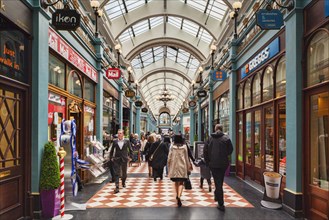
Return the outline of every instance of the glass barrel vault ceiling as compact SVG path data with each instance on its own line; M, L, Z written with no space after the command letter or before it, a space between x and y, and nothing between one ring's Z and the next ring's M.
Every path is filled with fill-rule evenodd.
M178 47L163 45L149 48L141 52L131 60L131 66L134 68L135 78L140 84L140 88L142 95L154 114L157 115L159 111L164 105L163 101L158 101L156 98L163 89L166 81L166 86L171 93L174 100L166 103L166 105L170 110L170 115L175 115L180 108L190 92L191 87L190 82L194 79L201 61L197 59L192 54ZM205 29L192 21L183 18L179 15L175 16L162 15L160 16L150 17L139 22L131 26L121 33L117 40L122 44L128 41L133 42L134 38L146 33L152 29L166 22L166 25L171 25L180 29L210 46L214 39ZM183 4L187 7L191 7L201 12L207 16L215 19L221 21L228 8L226 4L229 1L221 0L167 0L170 1L175 1L179 4ZM111 0L105 5L105 10L110 20L121 19L125 19L126 14L132 11L140 8L153 1L151 0ZM154 68L159 68L159 63L165 71L166 63L170 64L170 68L179 69L180 72L185 74L186 78L171 72L161 71L155 73L149 76L143 77ZM152 0L159 1L164 2L161 0Z

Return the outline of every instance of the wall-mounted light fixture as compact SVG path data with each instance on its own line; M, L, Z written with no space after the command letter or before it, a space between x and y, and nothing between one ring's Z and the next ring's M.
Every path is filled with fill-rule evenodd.
M102 17L103 13L102 9L99 8L100 4L98 0L91 0L90 3L91 6L94 11L95 17L95 37L98 37L99 33L98 32L98 18Z
M289 11L290 11L294 8L295 4L294 5L294 0L287 0L285 3L286 6L283 5L278 2L276 1L278 0L271 0L271 1L267 3L266 9L270 11L271 10L273 9L271 3L274 3L275 2L279 7L287 9Z
M118 59L117 57L118 61L118 68L120 68L120 56L121 50L121 46L119 43L115 45L115 50L117 51Z
M230 14L231 19L234 19L234 38L236 39L238 38L237 29L237 21L238 13L242 6L242 3L238 1L234 2L232 6L234 10L234 12L233 10Z
M211 60L212 58L211 63L211 68L213 71L214 68L214 64L213 66L214 62L214 54L217 48L218 47L214 44L212 44L210 48L211 52Z

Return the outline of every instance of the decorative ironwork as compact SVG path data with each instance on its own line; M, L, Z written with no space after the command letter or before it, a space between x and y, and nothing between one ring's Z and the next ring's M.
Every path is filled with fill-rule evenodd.
M169 91L166 87L166 74L164 71L164 89L161 91L160 92L159 97L158 95L157 100L164 102L165 107L166 105L166 104L168 101L172 101L174 99L171 96L170 92Z

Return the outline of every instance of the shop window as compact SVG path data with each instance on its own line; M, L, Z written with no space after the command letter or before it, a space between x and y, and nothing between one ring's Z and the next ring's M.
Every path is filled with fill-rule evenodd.
M325 81L329 81L329 33L324 31L321 31L314 36L310 43L308 47L307 54L307 86L311 86Z
M58 59L54 56L50 54L49 57L49 83L55 86L60 88L65 89L65 64Z
M243 92L242 85L240 85L237 92L238 93L237 98L237 104L238 104L237 108L239 109L243 109Z
M88 106L84 106L84 124L83 128L84 134L84 143L83 143L86 148L88 146L90 141L93 140L94 132L94 126L95 128L94 119L94 112L95 112L94 108L92 108Z
M92 102L94 102L95 98L94 96L95 94L95 87L93 83L89 80L85 79L84 88L84 98Z
M251 93L250 88L251 90L251 85L250 80L247 80L245 84L244 91L244 108L247 108L251 106Z
M245 161L246 163L251 164L251 157L252 153L251 142L251 112L250 112L246 114L246 125L245 129L246 139L245 143L246 145L245 149L246 151L245 158L246 156Z
M258 110L254 113L255 118L254 125L254 149L255 165L256 167L261 168L261 148L262 150L261 141L261 112L262 111Z
M310 184L311 184L325 190L329 191L329 92L322 93L311 96L310 105L309 109L311 110L310 115L310 142L309 144L311 148L310 151Z
M68 78L68 89L69 93L70 93L77 96L82 98L82 84L78 74L74 71L71 71Z
M217 121L219 118L219 99L218 99L214 101L214 106L213 104L214 111L213 109L214 115L214 121Z
M265 169L268 171L274 171L274 128L273 111L273 107L268 107L264 109L265 113Z
M59 134L61 127L61 123L63 119L66 119L66 102L65 97L49 92L48 97L48 140L50 141L54 141L56 146L60 146L59 139Z
M283 175L286 175L286 103L284 102L285 103L280 103L278 106L278 114L279 116L278 127L279 141L278 139L279 145L279 173Z
M263 78L263 102L270 100L273 98L273 68L269 66L270 67L267 67L264 73Z
M257 73L254 77L254 79L252 85L252 91L253 95L252 96L253 100L252 101L253 105L256 105L260 103L261 101L261 92L260 73Z
M238 153L238 160L242 162L243 160L243 115L244 114L240 113L238 115L238 130L239 128L238 133L238 144L239 148Z
M276 97L284 96L286 93L286 61L285 57L282 57L279 62L277 67L276 76Z
M224 94L221 98L220 100L219 107L220 124L222 124L224 133L228 133L229 131L229 101L228 94Z

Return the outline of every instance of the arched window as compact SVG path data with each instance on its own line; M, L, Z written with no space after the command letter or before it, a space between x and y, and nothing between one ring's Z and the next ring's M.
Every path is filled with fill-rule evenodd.
M165 113L161 113L159 117L160 121L160 124L165 125L171 124L170 123L170 115L168 113L164 112Z
M242 109L243 107L243 87L241 84L238 88L237 95L237 101L238 105L237 107L238 109Z
M251 90L251 84L249 79L245 82L244 93L244 108L247 108L251 106L251 93L250 88Z
M316 34L313 38L308 46L307 53L307 86L311 86L329 80L329 33L324 31L321 31Z
M252 85L252 94L253 92L252 99L253 99L252 101L253 105L259 104L261 101L261 86L260 73L257 73L254 77L254 79Z
M286 59L284 55L280 60L277 67L276 76L276 97L284 96L286 93Z
M273 72L274 72L272 67L270 66L268 66L265 70L263 77L263 102L266 101L267 101L273 98Z
M82 98L82 83L77 72L73 71L71 71L68 78L68 89L69 93L70 93L77 96Z

